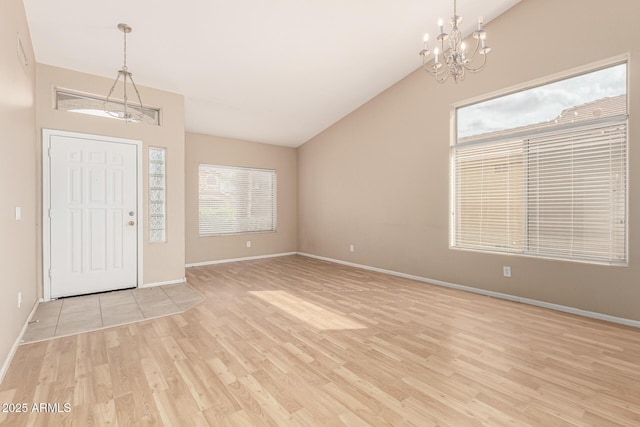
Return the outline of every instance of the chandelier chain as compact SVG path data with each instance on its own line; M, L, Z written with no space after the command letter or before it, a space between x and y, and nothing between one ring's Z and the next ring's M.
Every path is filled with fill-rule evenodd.
M123 49L123 70L127 70L128 69L127 64L127 30L123 31L124 36Z

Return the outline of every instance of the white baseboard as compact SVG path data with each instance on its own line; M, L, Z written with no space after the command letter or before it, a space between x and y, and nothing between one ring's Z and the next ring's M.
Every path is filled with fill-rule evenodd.
M278 257L296 255L298 252L287 252L285 253L280 253L263 255L247 257L240 258L226 259L210 261L203 262L199 262L186 264L186 268L219 264L235 262L261 259Z
M184 283L186 282L186 278L182 278L182 279L173 280L160 282L156 282L146 283L138 287L142 288L147 288L166 285Z
M395 276L455 289L493 297L540 307L610 322L640 328L640 321L608 315L601 313L584 310L573 307L546 302L482 289L423 277L370 266L350 262L306 253L298 252L297 254L302 256L354 267L387 274Z
M0 384L2 383L15 354L18 348L22 341L23 336L27 329L28 325L32 318L39 304L42 300L41 299L36 301L19 334L11 349L4 362L0 371Z

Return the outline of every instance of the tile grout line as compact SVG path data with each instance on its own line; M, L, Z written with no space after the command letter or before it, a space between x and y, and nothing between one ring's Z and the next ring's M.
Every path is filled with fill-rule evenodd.
M51 338L55 338L58 330L61 315L63 306L65 302L65 300L62 300L60 306L56 320L56 324L54 329L53 334Z
M143 288L136 288L132 293L135 302L138 309L142 315L143 319L145 319L146 321L147 318L140 304L136 295L139 292L135 292L140 289L145 289Z
M178 310L178 312L181 312L181 310L177 303L173 299L164 289L160 288L165 295L173 304Z
M103 328L105 327L104 323L104 319L102 305L102 299L100 295L97 296L98 300L100 315L101 324L101 328Z

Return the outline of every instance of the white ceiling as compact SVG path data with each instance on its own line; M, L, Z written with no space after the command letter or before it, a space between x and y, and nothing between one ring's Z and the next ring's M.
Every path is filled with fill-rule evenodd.
M424 32L437 33L436 22L439 16L447 22L452 13L453 2L449 0L182 0L178 1L126 0L89 1L85 0L24 0L37 62L113 78L122 64L122 33L115 28L120 21L129 24L134 30L128 37L128 66L138 84L183 94L185 98L185 126L187 131L295 147L300 145L422 65L419 55ZM458 0L458 13L463 16L462 31L470 34L480 14L488 22L521 0ZM491 45L490 30L487 43Z

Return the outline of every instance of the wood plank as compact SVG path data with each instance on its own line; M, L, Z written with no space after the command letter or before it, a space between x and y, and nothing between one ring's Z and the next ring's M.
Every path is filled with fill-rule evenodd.
M496 299L299 256L292 256L188 269L188 283L207 299L181 314L20 346L0 388L0 403L71 403L71 413L0 413L0 424L15 426L81 425L308 426L402 426L459 425L534 426L640 425L640 330Z

